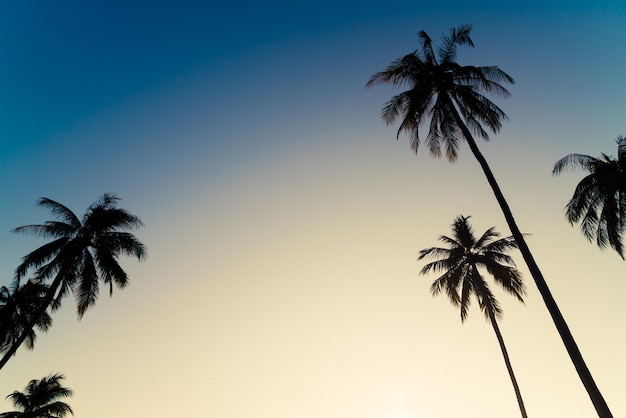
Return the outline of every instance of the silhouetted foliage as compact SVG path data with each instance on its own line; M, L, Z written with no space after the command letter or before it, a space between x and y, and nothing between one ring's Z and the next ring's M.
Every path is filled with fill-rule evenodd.
M60 374L52 374L39 380L32 379L26 386L23 392L15 391L5 398L10 399L17 411L13 411L0 413L0 418L61 418L73 413L72 409L69 404L60 400L73 396L72 390L63 386L61 382L65 377Z
M25 256L16 271L16 279L18 283L31 269L34 273L33 280L39 283L51 282L41 307L19 338L11 345L0 361L0 368L4 366L35 325L38 316L44 314L48 307L58 310L64 297L72 292L75 298L79 320L97 300L101 281L108 287L112 295L114 283L118 288L124 288L128 283L128 276L118 263L120 255L134 256L141 261L146 255L145 246L132 234L128 231L143 226L142 221L136 216L123 209L116 207L120 199L111 194L103 194L89 207L81 220L66 206L47 198L42 198L38 201L39 205L49 209L56 218L52 221L48 221L43 224L28 225L16 228L15 233L28 233L52 240Z
M3 285L0 289L0 351L4 352L14 343L18 340L21 334L26 331L26 337L25 341L26 345L29 349L33 349L36 338L36 334L34 328L29 328L30 322L35 318L35 327L39 330L44 332L48 330L52 323L52 317L46 312L36 315L44 303L48 288L45 284L36 282L32 280L28 280L25 284L21 284L15 281L11 289Z
M453 237L442 236L438 239L447 246L443 247L432 247L420 251L418 259L435 259L423 267L420 274L426 274L430 272L443 273L431 284L431 293L435 296L444 292L453 305L460 308L461 322L466 319L472 296L477 300L480 308L490 322L496 334L515 392L522 417L527 417L524 404L497 321L502 316L502 310L479 269L484 269L491 275L496 283L523 303L524 287L521 274L515 267L513 260L506 252L510 249L518 247L512 236L498 239L499 235L492 226L477 239L467 218L459 215L452 224Z
M396 60L383 71L375 74L367 83L368 87L381 84L390 84L395 87L406 86L410 89L393 97L382 109L382 118L388 125L394 123L399 117L401 121L397 136L404 132L409 135L411 148L417 152L420 142L419 128L430 117L430 122L426 142L432 156L440 157L444 146L446 157L451 161L456 161L462 130L469 128L485 139L489 138L483 124L496 133L500 130L502 120L507 118L504 112L483 94L488 93L506 97L510 95L502 83L514 83L514 79L496 66L461 66L456 61L457 47L462 45L475 46L470 38L471 24L451 29L450 35L444 38L440 47L435 51L430 37L423 31L418 32L422 48Z
M580 169L589 173L578 184L571 199L567 204L565 210L565 215L570 224L580 223L580 228L583 234L590 242L595 240L597 245L602 249L610 246L624 259L624 252L623 236L626 225L626 139L620 136L616 141L618 145L618 158L616 159L605 154L598 158L587 155L577 154L569 154L555 163L553 170L553 174L557 175L566 170Z
M496 66L463 66L456 62L457 48L461 46L475 46L470 36L472 25L463 25L453 29L443 38L440 47L435 49L428 34L423 31L419 31L420 48L394 61L384 70L375 74L367 83L368 87L381 84L389 84L394 87L408 87L385 104L382 110L382 118L388 125L401 118L398 134L404 132L409 135L411 146L416 152L420 143L419 128L430 119L426 143L432 155L438 158L442 153L442 146L449 161L456 161L460 139L464 139L480 165L496 198L514 238L560 335L571 359L598 413L601 418L613 418L611 413L589 370L545 280L530 251L490 167L476 144L472 132L488 140L488 135L483 125L495 133L499 131L502 121L506 119L504 112L483 94L493 94L505 97L510 95L504 84L513 82L512 78Z

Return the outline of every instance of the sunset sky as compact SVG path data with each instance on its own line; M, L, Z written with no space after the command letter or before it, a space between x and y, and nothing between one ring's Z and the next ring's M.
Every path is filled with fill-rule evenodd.
M122 260L132 285L110 297L104 291L95 307L77 322L74 301L69 297L32 352L22 348L0 373L0 413L13 409L2 397L51 372L65 373L75 417L366 418L497 418L521 416L494 332L474 303L466 323L444 296L432 298L428 289L436 276L419 276L418 251L438 244L457 215L470 215L477 234L494 225L504 236L510 233L479 167L463 142L458 163L432 159L425 148L412 154L406 138L380 120L380 108L396 91L389 87L364 88L370 76L418 46L417 31L425 29L436 42L452 27L471 22L476 49L460 48L458 62L467 65L498 65L516 80L509 99L493 98L510 117L499 134L478 143L490 164L598 385L615 417L626 416L626 262L611 250L600 251L564 220L563 208L583 173L550 174L555 161L570 153L617 155L616 136L626 133L626 4L622 1L516 2L320 1L302 5L296 2L90 1L4 1L0 6L0 191L0 284L9 284L21 257L45 242L33 237L12 234L13 227L50 220L50 213L34 204L42 195L61 202L80 214L103 192L117 193L122 207L141 217L146 227L135 233L150 249L146 261ZM530 418L589 418L596 414L521 257L515 255L529 289L525 306L493 286L505 313L501 328Z

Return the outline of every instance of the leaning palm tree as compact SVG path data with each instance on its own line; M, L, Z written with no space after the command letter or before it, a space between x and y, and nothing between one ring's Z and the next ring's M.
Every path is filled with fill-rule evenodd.
M16 271L16 280L20 280L29 270L34 270L34 278L40 282L51 281L48 292L37 314L33 316L27 328L6 352L0 362L1 369L26 338L30 330L35 325L38 315L42 315L50 307L54 310L59 308L64 297L73 292L76 301L79 320L89 308L95 304L99 294L100 281L110 288L108 293L112 294L114 284L119 288L124 288L128 283L128 276L118 263L119 255L135 256L139 261L145 257L146 250L143 244L132 234L126 231L142 226L142 221L136 216L123 209L117 207L119 198L111 194L104 194L90 206L81 220L66 206L47 198L42 198L38 201L39 205L50 209L57 219L38 225L26 225L13 230L17 233L30 233L53 240L25 256Z
M598 246L602 249L610 246L624 259L624 249L623 236L626 226L626 140L621 136L616 139L618 146L618 159L614 158L605 154L598 158L587 155L577 154L569 154L555 163L553 170L553 174L557 175L566 170L581 169L589 173L578 184L571 199L566 206L565 214L568 221L572 224L579 222L582 233L590 241L595 240Z
M524 287L520 272L516 269L513 260L505 251L518 247L513 237L496 239L499 235L492 226L480 238L476 238L467 217L459 216L454 221L452 227L453 237L441 236L440 239L447 247L432 247L420 251L418 260L429 258L434 260L423 267L420 274L426 274L430 272L442 272L441 276L435 280L431 286L431 292L434 297L444 291L454 306L459 307L462 322L466 319L472 296L476 298L480 308L491 324L497 337L516 396L522 417L527 417L523 400L497 321L502 315L502 310L479 269L485 269L501 287L523 303Z
M461 140L465 140L480 165L497 200L513 236L535 282L581 380L585 387L600 418L608 418L612 415L590 372L538 266L535 261L515 220L508 204L486 160L480 151L471 131L485 139L489 138L483 124L496 134L500 129L502 121L507 118L503 111L486 97L485 92L505 97L510 94L502 84L515 82L510 76L496 66L462 66L456 62L457 47L465 45L473 47L473 42L470 36L472 25L464 25L451 30L450 34L444 37L441 46L435 50L430 37L423 30L419 34L421 48L392 62L386 69L373 75L367 83L368 87L383 84L390 84L395 87L408 86L407 90L395 96L382 108L382 119L389 125L401 118L397 136L404 131L409 135L412 148L417 151L420 143L419 130L421 125L430 119L426 143L432 155L438 158L442 153L442 146L449 161L456 161L458 148Z
M52 323L52 319L48 312L44 312L36 316L40 309L48 290L48 286L42 283L38 283L32 280L28 280L25 284L14 283L11 289L3 285L0 289L0 352L9 349L14 342L26 331L26 336L25 341L27 348L33 350L36 337L35 328L44 332L48 330ZM35 326L31 328L28 327L32 319L35 319Z
M16 391L6 397L11 400L14 406L19 411L13 411L0 413L0 418L61 418L73 413L72 408L66 403L60 400L74 395L72 390L63 386L61 383L65 376L58 374L52 374L39 380L32 379L25 388L24 392Z

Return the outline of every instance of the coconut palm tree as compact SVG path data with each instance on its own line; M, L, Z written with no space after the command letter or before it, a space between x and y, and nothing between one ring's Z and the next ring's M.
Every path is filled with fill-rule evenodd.
M40 309L48 290L48 286L42 283L38 283L32 280L28 280L27 282L21 285L15 282L11 289L3 285L0 289L0 351L4 351L9 348L20 336L25 331L29 328L29 323ZM39 330L44 332L48 330L52 323L52 318L46 311L42 314L38 315L35 321L35 326L27 331L25 341L27 348L33 349L36 337L35 327Z
M507 202L486 160L480 151L471 131L488 140L488 135L483 125L495 133L500 130L502 121L507 118L503 111L484 95L488 93L506 97L510 94L502 84L515 82L510 76L496 66L462 66L455 61L458 46L475 46L470 36L471 24L452 29L443 39L440 47L435 50L427 33L422 30L419 34L421 48L392 62L386 69L373 75L367 83L368 87L383 84L390 84L395 87L407 86L408 90L401 92L385 104L382 110L382 119L389 125L401 118L398 134L405 132L409 135L412 148L417 151L420 142L419 127L430 119L426 143L432 155L437 157L442 154L441 147L445 147L445 154L450 161L457 159L457 151L461 140L465 140L481 167L494 194L514 238L582 382L586 389L596 410L601 418L610 418L612 415L589 370L576 343L518 226Z
M26 225L13 230L17 233L29 233L52 240L25 256L16 271L16 280L20 280L29 270L34 270L34 278L41 283L52 281L38 314L34 315L27 328L6 352L0 362L1 369L24 340L40 315L50 307L54 310L59 308L64 297L73 292L76 301L79 320L89 308L94 305L98 297L101 282L110 288L108 293L112 294L114 284L119 288L124 288L128 283L128 276L118 263L119 255L135 256L138 260L142 260L146 254L145 246L132 234L126 231L142 226L142 221L136 216L123 209L117 207L119 198L111 194L103 194L89 207L81 220L66 206L47 198L41 198L38 202L40 206L50 209L56 220L37 225Z
M431 292L434 297L444 291L453 305L460 308L461 321L466 320L472 296L476 298L479 306L491 324L498 340L511 381L513 385L522 417L527 417L523 399L496 319L502 318L502 309L479 270L485 269L501 287L522 302L525 291L520 272L516 269L513 261L506 251L518 247L512 236L498 239L499 235L492 226L481 237L477 239L467 217L459 216L454 221L452 227L452 237L441 236L440 239L447 247L432 247L420 251L418 259L435 259L423 267L420 274L426 274L432 271L444 273L431 284Z
M24 392L16 391L6 397L11 400L15 408L20 410L0 413L0 418L61 418L73 413L72 408L66 403L60 400L74 395L72 390L63 386L61 382L65 377L60 374L52 374L39 380L32 379L25 388Z
M565 214L568 221L572 224L579 222L582 233L590 241L595 240L598 246L603 249L610 246L624 259L624 251L623 234L626 227L626 140L621 136L616 139L618 146L618 158L616 159L605 154L598 158L587 155L577 154L569 154L555 163L553 170L553 174L557 175L566 170L581 169L589 173L578 184L571 199L566 206Z

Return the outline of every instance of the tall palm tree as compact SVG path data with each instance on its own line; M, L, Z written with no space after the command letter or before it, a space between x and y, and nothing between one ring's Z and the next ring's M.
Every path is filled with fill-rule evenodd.
M20 410L14 411L0 413L0 418L61 418L73 413L72 408L66 403L60 400L73 395L73 391L63 386L61 382L65 377L60 374L52 374L39 380L32 379L25 388L24 392L16 391L6 397L11 400L15 408Z
M522 417L527 418L526 411L519 387L511 365L506 347L497 322L503 311L478 268L486 270L501 287L523 303L524 287L520 272L516 269L513 261L506 251L518 247L512 236L498 239L499 235L492 226L481 237L477 239L467 217L459 216L454 221L452 227L453 237L441 236L440 239L447 247L432 247L420 251L418 260L427 258L436 260L423 266L420 274L426 274L432 271L444 273L431 284L431 292L434 297L444 291L453 305L460 308L461 322L466 319L472 296L476 298L480 308L490 322L497 337L516 396Z
M33 349L36 337L34 327L44 332L48 330L52 323L52 318L46 311L36 317L34 316L40 309L48 290L48 286L42 283L38 283L29 279L26 283L22 284L15 282L11 289L3 285L0 289L0 352L10 348L13 343L26 331L26 336L25 341L27 348ZM35 326L29 329L29 323L35 318Z
M25 256L16 271L16 281L22 278L29 270L34 269L34 278L40 282L51 281L48 292L38 312L31 320L28 327L6 352L0 362L1 369L24 341L38 318L51 306L53 310L59 308L64 297L72 292L76 300L78 317L80 320L88 308L94 305L99 295L100 281L108 286L111 295L114 283L118 288L124 288L128 283L128 276L118 263L119 255L135 256L138 260L142 260L146 254L145 246L132 234L126 231L142 226L142 221L136 216L123 209L117 207L119 198L111 194L103 194L87 210L81 221L72 211L62 204L47 198L41 198L38 202L40 206L50 209L56 219L39 225L26 225L13 230L17 233L30 233L53 240Z
M464 139L480 165L497 200L513 236L535 282L581 380L585 387L600 418L610 418L612 415L590 372L545 280L530 251L499 186L487 162L478 147L471 131L488 140L488 136L483 124L496 134L501 127L501 121L507 118L504 112L483 94L488 93L506 97L510 94L502 84L515 82L510 76L496 66L462 66L455 61L458 46L475 46L470 36L471 24L452 29L443 39L440 47L435 51L431 39L425 31L418 32L422 48L392 62L386 69L373 75L367 83L368 87L383 84L390 84L395 87L408 86L407 90L395 96L383 107L382 118L388 125L401 118L398 134L405 132L409 135L412 148L416 151L420 142L419 127L430 117L430 122L426 142L432 155L436 157L440 156L442 144L450 162L456 159L460 140Z
M623 234L626 227L626 139L620 136L616 141L618 145L618 158L616 159L605 154L598 158L587 155L577 154L569 154L555 163L553 170L553 174L557 175L566 170L581 169L589 173L578 184L571 199L567 204L565 214L568 221L572 224L579 222L582 233L590 241L595 240L598 246L602 249L610 246L624 259L624 251Z

